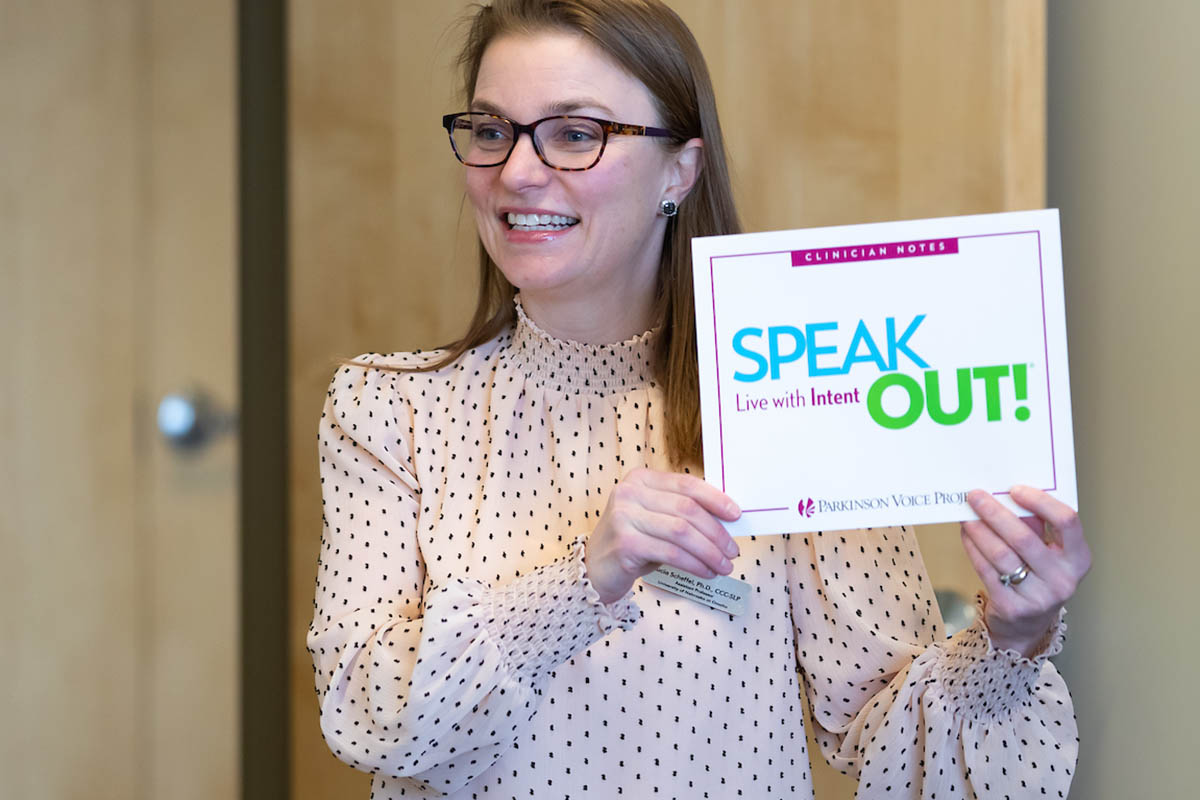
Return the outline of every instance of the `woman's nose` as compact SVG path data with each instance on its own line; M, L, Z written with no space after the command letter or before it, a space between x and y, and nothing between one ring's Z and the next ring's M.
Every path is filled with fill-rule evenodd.
M548 178L551 170L540 158L535 149L531 135L522 132L518 137L511 153L502 167L501 179L506 188L514 191L544 185Z

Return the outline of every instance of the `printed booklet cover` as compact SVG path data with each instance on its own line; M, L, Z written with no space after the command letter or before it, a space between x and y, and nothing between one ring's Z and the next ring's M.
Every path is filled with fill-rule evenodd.
M1039 487L1077 509L1058 211L1034 211L697 238L692 241L706 480L729 494L744 510L741 518L727 527L734 536L954 521L976 518L964 499L969 489L984 488L1024 515L1007 494L1017 482Z

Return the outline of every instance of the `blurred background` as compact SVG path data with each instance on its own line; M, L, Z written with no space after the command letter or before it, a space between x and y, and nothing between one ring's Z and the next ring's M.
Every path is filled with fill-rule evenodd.
M339 764L321 742L305 637L322 519L314 439L325 388L338 357L439 345L461 332L473 303L475 244L460 173L438 125L440 114L460 109L452 68L465 2L291 0L0 0L0 665L0 798L367 798L368 777ZM1096 564L1070 608L1067 649L1055 660L1073 692L1083 741L1072 797L1193 797L1200 635L1190 610L1200 550L1189 498L1197 491L1199 289L1193 233L1200 160L1198 5L1190 0L895 0L669 0L696 33L711 67L747 231L1048 207L1061 208L1080 506ZM953 525L921 530L925 560L948 608L977 588ZM816 757L817 798L851 798L854 785Z

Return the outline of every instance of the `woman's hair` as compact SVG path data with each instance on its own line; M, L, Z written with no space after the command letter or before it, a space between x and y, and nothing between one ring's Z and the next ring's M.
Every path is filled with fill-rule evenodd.
M677 136L668 146L678 147L691 138L703 139L701 168L693 188L679 203L678 215L668 220L657 283L656 323L661 329L655 340L652 369L665 394L666 440L670 459L677 465L702 463L699 388L690 242L693 237L740 232L710 76L697 43L682 19L659 0L496 0L476 12L458 60L462 73L462 88L468 103L473 99L481 61L488 46L501 35L564 32L580 35L607 54L649 90L663 126ZM422 369L438 369L453 362L465 352L493 338L515 322L514 289L480 243L480 284L475 312L465 336L447 346L446 355Z

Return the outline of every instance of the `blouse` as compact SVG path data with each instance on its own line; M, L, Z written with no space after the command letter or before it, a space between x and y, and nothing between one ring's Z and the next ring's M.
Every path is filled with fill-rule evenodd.
M993 648L981 618L949 640L913 532L906 527L742 538L732 575L752 586L745 613L735 617L638 581L623 599L603 605L585 573L584 548L614 485L634 467L667 470L662 393L648 367L654 332L616 344L593 346L555 339L526 316L518 301L516 326L445 367L427 372L396 371L429 363L441 353L368 354L336 372L329 389L318 433L324 525L309 638L324 738L339 760L373 774L373 797L529 798L640 797L683 798L813 798L800 692L805 691L823 757L857 779L861 798L1066 797L1079 749L1070 692L1048 657L1061 650L1066 627L1062 613L1033 659Z

